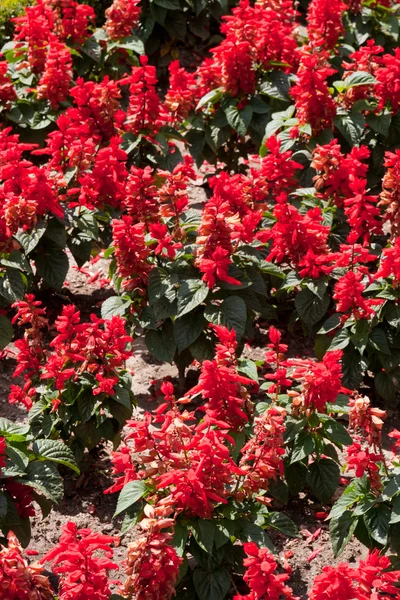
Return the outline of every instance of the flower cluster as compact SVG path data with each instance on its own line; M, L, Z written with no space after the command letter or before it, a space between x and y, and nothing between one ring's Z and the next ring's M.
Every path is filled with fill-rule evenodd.
M53 600L54 594L52 590L48 579L43 573L44 567L38 563L29 564L22 554L22 549L14 533L10 532L7 537L8 541L7 547L0 545L0 600Z
M108 571L118 569L117 565L112 561L113 553L112 545L118 542L119 538L93 532L89 529L78 529L75 523L70 522L63 526L63 531L58 544L45 555L41 562L51 562L52 569L55 574L60 575L59 600L107 600L111 593Z

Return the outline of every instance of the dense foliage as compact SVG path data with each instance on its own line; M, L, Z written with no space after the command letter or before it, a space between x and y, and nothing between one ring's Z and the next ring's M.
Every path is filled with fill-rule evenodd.
M0 599L83 600L169 600L175 593L180 600L296 598L290 586L291 567L275 555L274 534L296 538L299 531L285 511L294 499L315 503L329 528L333 552L338 557L354 536L369 550L356 567L344 562L324 569L308 590L310 600L367 600L400 598L398 560L400 553L400 431L385 429L388 407L396 408L400 373L400 92L399 7L388 0L315 0L297 7L289 0L242 0L230 13L228 4L166 0L79 4L73 0L36 0L12 21L14 31L0 57L0 348L17 362L8 402L27 408L26 424L0 421ZM36 503L45 515L62 499L65 467L75 473L111 441L114 483L105 493L118 495L115 517L123 514L121 536L135 526L138 534L126 552L123 581L113 579L113 547L120 539L66 524L59 542L40 562L29 564L19 544L28 545ZM143 335L147 348L158 360L177 364L179 379L154 382L156 404L145 415L133 414L134 399L129 361L135 337ZM73 303L64 286L71 264L107 290L107 299L85 316ZM254 339L265 348L265 360L251 361L242 352ZM288 342L301 337L314 347L315 356L306 358ZM169 67L169 85L157 79L157 67ZM204 44L189 65L185 59L200 38ZM45 562L59 579L57 590L44 573ZM196 370L196 384L190 388L185 376L188 366ZM201 185L208 198L199 204L193 196ZM100 267L92 276L88 264Z

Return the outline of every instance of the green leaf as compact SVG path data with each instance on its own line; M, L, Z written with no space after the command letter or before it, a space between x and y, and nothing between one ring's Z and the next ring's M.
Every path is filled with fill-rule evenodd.
M11 342L13 335L13 328L11 323L9 319L4 315L0 315L0 350L2 350Z
M295 302L295 306L301 320L310 328L323 318L329 306L330 300L330 295L326 292L321 299L307 288L302 290L296 295Z
M392 119L391 113L387 109L382 113L377 115L371 111L366 117L366 121L370 128L375 132L383 136L383 137L387 137L389 133Z
M400 496L396 496L393 501L392 513L391 514L390 521L390 525L400 522Z
M370 334L369 338L369 342L373 347L379 351L389 355L391 354L391 352L386 335L383 329L379 327L375 327Z
M58 472L56 465L48 461L44 462L34 461L28 465L27 474L25 478L20 482L36 489L57 504L62 500L64 491L63 486L63 482Z
M17 300L22 298L25 292L26 287L25 285L26 277L18 270L11 268L7 268L5 272L5 276L1 277L0 282L0 295L4 297L9 303L13 303Z
M61 289L65 280L69 267L68 255L64 251L53 249L50 251L43 252L37 256L36 261L37 272L49 286L59 290Z
M81 47L84 53L92 59L95 63L100 63L101 57L101 46L99 42L94 36L90 36Z
M197 312L196 314L188 314L176 319L174 325L174 333L177 346L179 352L183 351L198 339L206 325L206 321L201 313Z
M192 529L193 535L198 545L205 551L211 555L213 549L216 530L216 526L215 521L211 520L204 519L200 519L193 525Z
M7 515L7 499L2 491L1 493L0 491L0 523Z
M239 135L244 136L247 134L247 131L252 119L253 110L250 104L246 105L242 110L239 110L237 106L231 103L235 101L230 100L228 104L224 105L223 106L226 117L229 124Z
M0 436L4 437L8 440L17 441L15 442L25 441L26 437L29 432L29 425L15 423L5 418L0 417Z
M33 450L36 455L47 460L61 464L70 468L79 474L80 471L77 465L73 454L69 447L63 442L59 440L39 439L33 443Z
M330 534L332 546L335 558L341 553L349 542L353 534L357 524L358 519L354 517L351 511L345 510L347 511L342 512L340 516L331 520L330 525Z
M399 388L399 383L398 379L391 374L381 371L375 375L374 383L376 391L385 401L393 403L396 401L397 392Z
M324 436L334 443L343 445L347 446L353 443L352 437L348 433L345 427L339 422L332 418L324 418L323 428Z
M281 71L275 71L270 74L270 80L262 82L260 86L260 90L262 93L278 100L289 101L290 82L287 74Z
M6 454L15 465L19 468L21 472L25 471L29 463L29 458L28 454L16 447L14 447L7 443L6 450Z
M114 316L120 315L121 316L125 314L129 308L131 304L131 300L129 299L127 300L118 296L113 296L103 301L101 308L101 315L103 319L110 319Z
M210 91L201 98L196 107L196 111L200 110L204 105L209 103L213 104L220 100L221 97L223 92L223 88L219 87Z
M142 498L146 492L146 485L144 481L138 480L128 482L120 492L114 517L133 506L136 502Z
M228 570L224 568L220 568L210 571L204 569L198 566L195 569L193 573L193 581L196 592L200 600L224 600L231 586L231 578Z
M18 230L17 234L13 235L16 239L22 246L25 252L25 254L29 254L37 245L44 234L46 230L46 226L43 222L39 222L32 231L28 233L21 229Z
M148 282L148 286L149 300L151 305L158 301L164 298L165 294L167 293L171 286L170 278L168 273L166 270L159 268L155 268L150 271Z
M146 332L145 341L148 350L159 360L171 363L172 364L176 349L176 344L173 332L173 326L171 322L166 322L161 330L150 330Z
M170 544L174 547L177 554L180 558L184 555L185 549L189 534L188 526L177 523L174 528L174 534Z
M369 482L365 475L363 478L353 480L352 483L347 486L342 495L336 502L332 508L329 517L332 519L336 519L346 510L353 506L357 502L369 493Z
M204 301L208 295L209 289L204 282L198 279L189 279L182 281L179 287L177 297L178 302L177 319L190 312Z
M307 478L307 483L311 488L313 492L322 503L326 503L331 499L337 488L339 483L340 471L339 466L332 460L327 458L323 458L312 463L309 467Z
M247 312L246 305L243 299L237 296L230 296L224 300L221 306L221 323L230 329L234 329L238 339L242 337L245 331Z
M275 550L270 538L266 533L263 528L256 524L245 520L244 522L240 522L240 531L238 532L238 536L240 540L248 542L255 542L260 547L266 547L272 552L276 551Z
M231 537L234 536L236 528L236 522L228 519L223 519L216 522L215 545L217 550L222 547L225 543L229 542Z
M373 85L377 83L377 81L374 76L367 72L359 71L355 71L346 77L344 81L345 89L348 89L352 87L362 86L369 85Z
M114 400L120 404L121 404L131 411L132 409L132 403L131 394L129 390L121 385L116 385L114 395L112 396L113 400Z
M388 539L389 527L391 516L391 512L389 508L386 504L381 503L377 505L371 510L366 513L363 518L368 531L371 536L375 541L384 546L386 545Z
M247 359L241 359L239 362L238 370L252 380L258 382L258 376L257 367L254 361Z
M349 144L351 146L358 146L361 142L362 137L365 129L365 120L363 114L352 112L346 115L341 115L336 117L334 122L336 127L340 132Z
M313 437L311 433L304 429L295 437L293 449L291 456L291 464L303 460L307 456L313 452L315 448L315 442Z
M278 512L271 512L266 516L265 523L267 526L275 529L283 533L287 536L297 538L295 537L299 537L297 527L293 521L287 516L282 513Z
M306 465L300 462L296 462L292 464L287 464L287 461L285 464L285 478L291 494L292 496L296 496L303 490L305 483L308 470Z
M337 331L335 334L329 347L329 350L337 350L346 348L350 342L350 333L348 329L344 328Z

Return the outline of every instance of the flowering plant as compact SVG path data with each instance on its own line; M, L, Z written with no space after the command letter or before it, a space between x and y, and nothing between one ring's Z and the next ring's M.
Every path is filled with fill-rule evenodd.
M199 383L180 399L175 398L173 385L167 381L162 384L163 403L152 414L146 413L144 421L129 421L127 434L121 447L113 456L115 483L106 493L120 491L116 514L126 512L123 533L137 520L144 531L143 538L132 544L132 589L151 588L154 597L170 597L176 578L178 594L194 587L199 598L208 598L211 588L217 587L222 600L234 587L235 573L240 573L243 550L234 541L256 541L272 548L272 543L264 529L270 527L291 536L298 535L293 522L283 514L269 510L268 490L283 470L283 442L285 410L273 403L259 416L255 415L248 388L257 387L255 382L239 373L234 351L237 345L234 332L216 324L213 329L218 337L214 359L203 362ZM141 563L151 564L157 560L163 560L164 576L145 583L148 570L141 570ZM195 408L188 410L191 402L199 395L203 401L198 410L202 418L197 422ZM172 546L162 559L158 555L159 544ZM188 561L189 554L195 557L197 566L193 570ZM160 538L153 548L148 539ZM162 585L163 594L157 595L158 585Z
M29 543L30 535L30 517L35 516L36 510L34 502L40 507L44 517L48 514L52 505L60 502L63 497L63 481L57 470L57 465L63 465L79 473L75 459L70 449L61 440L50 440L35 435L28 425L14 423L4 418L0 418L0 530L5 537L11 529L25 547Z
M25 331L25 337L16 341L18 365L13 376L23 375L24 386L11 386L9 402L21 402L29 411L29 420L36 434L48 437L62 437L80 459L85 448L92 449L104 439L116 441L125 422L131 415L133 401L130 376L125 369L125 361L132 355L128 347L132 339L126 333L123 319L117 316L107 320L100 319L93 315L88 323L80 323L80 312L72 305L65 306L55 323L57 335L51 342L49 351L44 350L42 330L49 325L44 315L45 311L32 295L27 295L25 300L16 303L17 312L14 321L29 326Z

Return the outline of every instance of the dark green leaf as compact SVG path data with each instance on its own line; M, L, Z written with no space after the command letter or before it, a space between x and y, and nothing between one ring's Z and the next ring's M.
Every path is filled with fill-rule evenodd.
M193 573L193 581L196 592L200 600L224 600L231 586L231 578L229 573L230 572L223 568L219 568L212 571L205 570L201 567L196 567Z
M346 510L340 514L337 518L332 519L330 523L330 533L333 551L335 558L342 552L350 540L353 534L357 524L357 518L354 517L352 511Z
M194 314L187 314L182 317L175 320L174 327L174 333L178 351L180 352L188 347L197 340L206 325L205 319L199 311Z
M177 319L190 312L204 301L208 295L209 289L204 282L199 279L188 279L183 281L182 281L179 287L177 296L178 302Z
M63 251L54 249L50 251L43 252L37 256L36 261L37 272L48 285L56 289L61 289L65 280L69 267L68 255Z
M21 483L33 487L55 503L59 503L62 499L64 491L63 486L63 482L58 472L56 465L48 461L44 462L34 461L28 465L27 474Z
M39 439L34 442L33 447L35 454L47 460L61 464L70 468L79 474L80 472L72 452L68 446L63 442L59 440Z
M0 315L0 350L2 350L11 342L13 335L13 328L11 323L9 319L4 315Z
M340 471L339 466L332 460L327 458L323 458L312 463L309 467L307 478L307 482L313 492L322 503L326 503L331 499L337 488L339 483Z
M215 521L211 520L204 519L200 519L193 525L192 529L193 535L198 545L205 551L211 554L213 549L216 530L216 525Z
M301 320L310 328L323 318L329 306L330 301L330 297L328 293L325 293L323 297L319 298L308 289L307 288L302 290L296 295L295 302L295 306Z
M265 523L266 526L273 528L283 533L287 536L292 537L299 537L297 527L293 521L288 517L282 513L278 512L271 512L266 516Z
M315 448L315 442L313 437L311 433L304 429L295 437L293 449L291 456L291 464L303 460L307 456L313 452Z
M371 510L364 515L364 522L370 535L375 541L384 546L387 542L389 529L389 525L391 514L389 507L385 504L382 503L377 505Z

